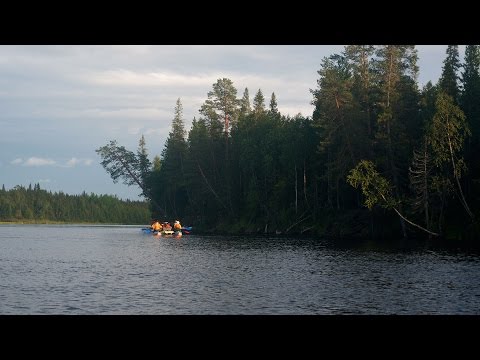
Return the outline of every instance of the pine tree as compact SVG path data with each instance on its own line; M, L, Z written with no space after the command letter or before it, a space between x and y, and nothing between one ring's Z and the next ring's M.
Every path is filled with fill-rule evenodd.
M253 101L253 114L254 112L256 118L258 118L265 113L265 100L262 92L260 88L256 94Z
M99 154L102 159L101 164L110 175L114 183L117 183L119 179L122 179L124 184L129 186L134 185L138 185L145 197L151 200L155 209L161 209L162 207L156 201L149 186L149 176L143 178L144 169L141 164L145 165L148 162L145 160L146 154L146 149L144 154L140 143L138 154L128 150L123 146L119 146L116 140L111 140L110 143L95 150Z
M240 101L240 115L244 117L249 115L251 112L251 107L250 103L249 94L248 88L245 88L243 96L241 100Z
M345 55L351 66L354 79L353 92L359 98L362 109L365 113L366 117L365 120L367 127L369 136L372 137L373 132L372 128L373 128L371 112L372 72L372 56L376 48L372 45L350 45L345 47Z
M480 136L480 56L480 45L467 45L465 52L465 64L463 65L464 71L462 74L461 82L463 86L463 90L461 98L461 105L472 131L472 138L477 140Z
M161 167L161 160L160 156L156 155L155 156L153 160L152 165L153 171L160 171Z
M403 154L411 154L408 147L409 141L404 121L400 121L403 110L401 104L402 97L405 93L402 87L410 83L410 87L415 85L418 74L417 57L417 51L413 45L386 45L379 46L376 52L377 59L375 66L376 81L379 92L376 137L378 144L378 157L384 171L388 171L394 186L394 195L398 200L401 194L403 179L407 177L406 169L402 172L401 163ZM405 222L401 217L401 224L403 235L407 237ZM398 208L402 212L401 203Z
M182 140L185 141L186 132L184 128L183 113L183 106L179 97L176 102L176 105L174 111L174 118L172 121L172 135L175 139L177 141L181 142Z
M169 134L162 152L163 161L161 169L163 190L167 194L166 197L171 209L176 217L183 215L186 203L186 198L184 172L184 164L187 153L187 144L185 138L185 133L183 117L183 107L180 98L177 99L174 111L174 117L172 121L172 130Z
M458 45L448 45L446 52L447 55L443 63L442 73L439 81L439 85L442 90L454 100L455 104L458 104L460 91L459 90L459 77L458 72L461 65L459 59Z
M465 156L467 162L470 168L470 172L466 186L466 193L471 194L475 186L477 191L479 188L477 184L480 177L480 163L477 159L480 148L480 45L467 45L465 52L465 62L463 66L464 70L461 81L463 89L461 96L461 107L465 115L467 123L473 135L467 140Z
M137 152L137 157L139 164L138 164L140 172L140 177L143 184L146 184L148 176L150 175L151 169L151 163L149 159L148 158L148 153L144 136L143 137L143 133L139 142L139 146ZM142 192L143 196L148 196L148 191L146 194L144 191Z
M325 166L323 179L326 183L326 201L328 205L340 209L345 202L346 196L352 190L344 183L348 172L361 158L368 158L368 152L369 143L367 125L361 120L361 110L358 98L354 96L353 91L354 80L345 57L340 55L335 55L328 58L323 58L322 67L318 72L321 78L317 80L318 89L311 91L314 96L313 104L315 108L313 115L313 119L319 138L318 150L320 157L319 162Z
M272 92L270 103L270 113L273 115L277 115L278 113L278 109L276 97L274 92Z
M228 135L230 127L236 122L238 115L238 108L239 102L236 97L237 91L230 79L226 78L218 79L213 86L213 90L208 93L208 98L202 106L200 112L203 115L207 117L207 119L213 123L217 123L222 120L224 124L224 131L227 137Z

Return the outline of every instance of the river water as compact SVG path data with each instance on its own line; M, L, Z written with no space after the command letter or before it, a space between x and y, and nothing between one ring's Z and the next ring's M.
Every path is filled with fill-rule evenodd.
M158 238L142 233L140 226L10 225L0 225L0 314L321 314L480 314L480 256L478 252L427 248L391 249L351 244L340 246L324 239L207 236L185 235L181 238Z

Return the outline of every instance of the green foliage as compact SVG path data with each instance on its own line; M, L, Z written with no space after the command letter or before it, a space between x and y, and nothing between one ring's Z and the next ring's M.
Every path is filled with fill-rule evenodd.
M322 67L319 71L320 78L317 82L319 88L313 91L315 108L313 119L313 125L316 129L319 138L318 143L318 150L324 165L322 172L327 183L327 202L331 207L335 204L337 208L341 207L342 198L346 198L343 194L348 194L349 190L345 182L348 170L354 166L359 158L369 156L370 142L368 138L368 120L362 113L359 101L354 97L352 92L354 80L350 73L348 64L344 56L333 56L322 60Z
M460 98L461 107L466 117L467 122L472 134L471 138L467 140L465 150L465 158L468 163L471 176L466 182L466 192L471 198L474 193L480 193L480 163L477 159L480 146L480 55L480 45L467 45L465 52L465 62L463 66L462 79L463 90ZM480 208L480 200L476 205Z
M199 112L207 118L211 125L212 134L218 134L219 129L221 132L222 124L224 121L224 129L225 133L229 133L229 128L234 125L237 120L238 116L240 102L236 97L237 91L230 79L224 78L216 80L218 81L213 84L213 90L208 93L208 98L202 106Z
M253 101L253 113L254 113L256 117L260 117L265 111L265 99L261 90L262 89L259 89L256 94Z
M383 208L390 209L397 205L397 203L392 196L392 187L388 181L377 172L374 165L371 161L361 160L356 167L352 169L347 177L347 182L355 188L361 188L364 198L364 204L368 209L372 209L373 206L377 204Z
M161 207L152 194L151 188L152 182L150 179L151 171L151 166L146 149L143 135L139 143L137 154L128 150L124 146L119 146L114 139L109 144L95 150L101 156L102 160L101 164L110 175L115 184L120 178L127 186L136 185L142 190L141 195L152 201L152 204L156 211L160 211Z
M444 63L441 76L439 81L439 85L442 90L453 99L454 103L458 105L459 95L459 84L458 86L459 78L458 71L461 65L459 60L458 45L448 45L446 52L447 56L444 61Z
M123 146L118 146L116 140L112 140L109 144L95 150L102 158L101 164L110 175L114 183L117 183L119 179L122 179L124 184L129 186L136 184L143 188L143 184L141 182L141 170L140 162L135 153L125 149Z
M407 237L406 223L432 235L438 235L430 229L446 234L462 226L454 223L459 205L449 200L453 194L461 195L463 205L469 212L466 200L478 198L475 179L467 173L480 149L480 142L469 141L470 129L476 126L478 100L474 95L478 72L478 48L469 46L463 79L462 108L470 110L466 118L452 98L448 98L442 90L447 78L445 70L442 84L433 85L429 82L420 92L417 84L418 70L416 48L411 45L352 45L345 47L345 51L323 59L318 72L317 88L312 90L314 110L311 117L281 115L276 98L273 92L267 109L261 89L256 94L251 105L247 87L239 100L231 79L218 79L199 110L201 117L193 120L191 129L186 133L183 123L181 101L177 100L171 130L161 155L154 156L153 163L147 162L146 144L141 140L137 153L132 153L113 142L97 151L102 157L102 164L115 181L122 179L128 184L138 184L151 201L151 213L174 215L199 229L225 231L302 231L309 228L314 233L352 234L357 232L363 236L400 233ZM25 208L13 209L11 203L0 203L0 208L13 212L13 216L24 216ZM38 201L32 211L39 214L51 211L44 203ZM381 209L392 209L402 220L394 224L392 214ZM348 232L335 230L344 220L352 223L342 225ZM463 195L459 177L467 186L467 196ZM451 47L451 59L455 60L455 48ZM469 155L464 157L465 141ZM479 201L473 208L480 212ZM417 224L419 219L427 228Z
M465 56L464 72L462 72L462 77L463 91L461 95L461 106L471 129L474 138L478 143L480 136L480 56L480 45L466 45Z
M147 179L150 173L152 165L148 157L148 152L146 148L146 144L143 134L139 142L139 146L137 152L138 169L139 175L142 184L146 185ZM142 195L148 197L148 193L143 189Z
M270 105L270 110L269 110L272 115L278 114L279 113L278 108L276 97L274 91L271 96Z
M458 169L456 176L460 177L461 173L465 168L461 159L465 138L471 134L465 119L464 113L454 102L452 97L442 91L437 97L436 106L436 112L433 118L429 131L429 141L432 147L434 158L433 160L436 166L441 167L443 164L452 162L452 156L457 161Z
M186 133L184 128L183 113L183 107L180 99L177 99L176 105L174 111L174 117L172 121L172 131L170 132L162 152L163 159L161 168L153 173L153 177L150 180L151 187L155 189L154 196L157 202L164 205L164 212L166 217L171 216L178 217L178 213L183 213L187 202L185 186L185 164L187 156L187 145L185 137Z
M240 116L246 116L250 114L252 110L251 111L251 106L249 97L249 93L248 88L245 88L243 96L241 100L240 101Z
M462 155L466 137L471 134L465 119L464 113L454 102L452 97L441 91L438 96L436 103L436 111L431 124L428 137L433 153L433 160L435 165L439 168L440 175L447 179L452 172L456 183L460 202L472 221L475 216L468 206L460 181L461 175L467 171L467 167ZM450 172L447 168L451 168Z
M147 224L150 220L150 214L148 203L143 201L118 200L117 196L88 194L84 192L80 195L69 195L62 192L54 193L40 189L40 184L35 184L34 189L17 186L10 190L0 192L0 221L50 222L84 223L82 222L95 223L138 224Z

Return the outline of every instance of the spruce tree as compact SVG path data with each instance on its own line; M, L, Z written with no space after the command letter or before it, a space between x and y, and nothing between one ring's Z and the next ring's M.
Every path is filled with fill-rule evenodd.
M394 196L399 199L404 188L401 183L406 183L407 169L400 166L404 154L411 154L408 150L409 140L406 130L406 124L400 119L404 116L402 104L406 88L415 87L418 73L417 58L417 52L414 45L386 45L377 47L376 54L377 58L375 64L376 83L379 94L378 99L378 113L376 130L377 150L376 154L383 171L387 172L394 185ZM402 217L401 224L403 235L407 237L405 222ZM403 211L400 203L399 210Z
M257 118L264 114L265 112L265 100L262 92L260 88L256 94L253 101L253 112Z
M162 152L163 160L161 170L161 182L164 187L163 191L167 194L166 199L169 205L168 209L172 209L173 215L179 217L183 215L186 203L186 198L184 174L184 164L187 152L187 144L185 138L186 133L184 128L183 113L183 107L180 98L177 99L174 111L174 117L172 121L172 130L169 134Z
M461 107L465 115L469 127L471 131L472 136L467 140L465 157L470 169L470 173L468 178L466 192L472 193L474 185L480 191L480 187L477 184L480 177L480 163L477 159L480 151L480 45L467 45L465 52L465 64L464 62L461 81L463 89L461 96Z
M240 101L240 115L242 116L246 116L250 114L251 112L251 107L250 103L249 94L248 88L245 88L242 99Z
M454 100L455 104L458 104L460 91L459 90L459 77L458 73L460 66L458 47L458 45L448 45L446 52L447 55L443 63L442 73L439 81L439 85L442 90Z
M278 109L276 97L274 92L272 92L270 103L270 112L273 116L274 115L278 114Z

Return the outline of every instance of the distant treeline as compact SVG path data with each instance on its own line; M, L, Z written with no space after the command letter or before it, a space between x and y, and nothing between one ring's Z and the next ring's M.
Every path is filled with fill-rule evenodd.
M31 222L102 223L137 224L147 224L150 220L150 213L147 201L139 201L121 200L115 196L88 194L84 192L80 195L69 195L62 192L54 193L41 189L39 183L29 187L17 186L7 191L3 185L0 191L0 221L9 221L18 222L22 221Z
M393 237L442 236L450 238L475 237L480 211L480 51L479 45L467 45L463 63L456 45L448 45L440 79L436 84L428 83L420 90L418 83L417 51L414 45L348 45L343 52L319 60L317 87L311 90L313 110L312 116L286 116L279 113L276 96L272 93L268 104L260 88L255 94L252 105L247 87L240 98L230 78L217 79L200 110L200 118L194 118L189 132L185 131L180 98L175 107L172 128L161 155L150 161L143 135L136 152L125 149L114 140L97 150L103 165L114 181L122 180L126 185L138 185L150 201L153 216L178 218L198 228L236 232L289 232L389 238Z

